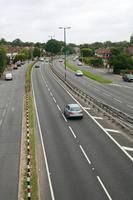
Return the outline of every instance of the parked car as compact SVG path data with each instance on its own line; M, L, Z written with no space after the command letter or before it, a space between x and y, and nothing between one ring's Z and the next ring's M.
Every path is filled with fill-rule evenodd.
M131 74L124 74L122 77L123 80L126 81L130 82L133 81L133 75Z
M5 74L5 80L12 80L13 78L12 73L8 72Z
M83 76L83 72L81 70L77 70L75 74L77 76Z
M13 69L18 69L18 66L15 64L13 67Z
M64 109L64 115L68 118L83 118L83 113L81 107L77 104L73 103L75 104L67 104Z

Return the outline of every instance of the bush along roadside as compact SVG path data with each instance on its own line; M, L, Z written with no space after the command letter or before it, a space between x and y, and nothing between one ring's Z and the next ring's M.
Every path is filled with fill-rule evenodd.
M25 91L24 110L25 124L25 129L24 148L24 156L25 154L24 161L24 170L23 174L24 174L22 186L23 190L22 195L24 200L37 200L39 199L38 194L38 182L37 175L36 160L35 141L34 121L33 104L32 98L31 83L31 70L34 63L27 65L27 68L25 76Z

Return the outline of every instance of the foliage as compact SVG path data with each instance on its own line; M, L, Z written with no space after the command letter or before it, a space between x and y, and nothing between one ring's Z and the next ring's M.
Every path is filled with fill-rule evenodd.
M14 57L13 62L14 63L16 63L18 61L22 61L26 60L26 57L24 53L19 53L21 54L18 54Z
M6 60L7 62L6 57L6 52L4 47L0 46L0 77L1 75L4 71L6 66Z
M93 50L89 48L82 48L80 51L81 56L86 57L93 56L94 54Z
M12 46L22 46L23 42L19 39L18 38L12 41Z
M58 54L61 50L61 43L58 41L54 39L49 40L46 44L46 48L45 46L46 52L53 54Z
M39 47L35 47L33 50L33 57L40 57L41 53L40 48Z
M91 57L80 57L80 61L82 61L86 64L92 65L94 67L99 67L103 65L103 62L101 58Z
M25 56L24 55L25 59L24 60L30 59L31 58L31 54L30 49L24 48L20 50L20 54L24 54Z

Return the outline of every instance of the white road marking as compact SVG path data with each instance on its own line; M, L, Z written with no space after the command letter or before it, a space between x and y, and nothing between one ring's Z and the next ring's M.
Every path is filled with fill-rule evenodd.
M50 92L50 88L48 88L49 93Z
M61 109L57 103L58 110L59 109L61 112Z
M89 164L91 164L91 162L88 157L83 148L80 144L79 146L80 148L85 157Z
M1 118L0 123L0 127L2 124L3 120Z
M6 110L5 108L2 114L2 117L4 117L6 112Z
M56 99L53 97L54 102L56 103Z
M128 151L133 151L133 148L129 147L122 146L122 148L123 148Z
M120 133L120 131L112 129L106 129L106 128L104 129L108 132Z
M65 122L67 122L67 120L63 113L62 112L63 119L64 117Z
M97 178L105 192L109 200L113 200L112 199L107 190L100 178L98 175Z
M70 130L74 137L75 139L76 137L76 136L74 132L70 126L68 126Z
M110 84L108 85L116 86L124 88L131 88L131 87L123 85L115 84Z
M43 151L44 161L45 159L46 168L48 179L50 190L52 200L55 200L54 193L51 180L49 168L47 158L45 149L43 141L42 133L39 119L37 108L35 97L35 95L33 85L33 81L31 77L32 83L32 89L33 97L35 108L36 115L37 119L37 123L38 125L39 131L41 142L42 147Z
M120 103L121 103L123 102L118 99L114 98L113 97L114 100Z
M133 109L133 106L128 105L126 106Z
M92 116L94 119L99 119L103 120L103 118L102 117L98 117Z
M52 92L50 92L50 95L53 96Z
M111 95L107 93L103 93L104 95L109 96Z
M84 107L85 110L90 110L92 108L87 107Z

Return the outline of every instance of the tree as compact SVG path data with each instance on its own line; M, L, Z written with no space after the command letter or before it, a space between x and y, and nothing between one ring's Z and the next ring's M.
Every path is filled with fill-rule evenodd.
M12 41L12 46L22 46L23 42L19 39L18 38Z
M35 47L33 50L33 57L40 57L41 53L40 48L39 47Z
M60 42L54 39L49 40L46 44L46 47L45 48L48 53L55 54L55 55L59 53L61 51L61 47L62 47Z
M0 46L0 76L1 76L5 69L6 65L6 52L4 48L5 47Z
M89 48L82 48L80 51L81 56L84 57L89 57L94 55L94 52Z
M31 58L31 53L29 49L25 48L23 48L22 50L21 48L20 54L24 54L25 56L24 55L25 59L26 60L27 60Z

